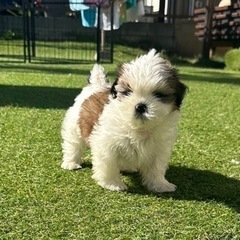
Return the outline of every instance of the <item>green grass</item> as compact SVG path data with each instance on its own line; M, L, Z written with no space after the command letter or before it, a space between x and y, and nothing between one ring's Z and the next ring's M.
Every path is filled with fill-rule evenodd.
M130 189L125 192L113 192L100 188L91 178L90 152L86 151L86 162L80 171L67 171L59 168L62 156L60 132L62 120L67 109L72 103L74 98L85 84L86 78L92 65L60 65L14 64L6 63L0 65L0 166L0 239L115 239L240 239L240 165L233 164L231 160L240 161L239 134L240 130L239 117L240 74L237 72L196 67L189 65L175 65L179 70L181 78L190 89L183 106L178 140L174 149L167 178L178 186L177 191L173 193L154 194L147 191L141 186L141 180L138 174L129 174L122 176ZM117 46L115 55L116 59L113 65L104 65L109 73L109 78L113 80L117 60L122 61L135 57L140 50Z

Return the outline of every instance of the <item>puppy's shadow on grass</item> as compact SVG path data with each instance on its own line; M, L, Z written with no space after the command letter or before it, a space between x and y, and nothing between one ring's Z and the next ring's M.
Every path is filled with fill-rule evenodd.
M222 203L234 209L235 211L240 212L240 180L228 177L221 174L212 172L207 170L201 170L184 167L170 166L170 167L167 173L167 179L171 182L177 185L177 190L171 193L153 194L155 196L163 198L169 198L179 200L189 200L209 202L215 201L216 202ZM131 182L128 192L134 194L138 194L147 195L152 194L142 187L139 187L141 180L140 176L137 173L127 174L127 175Z
M176 166L170 166L170 168L168 169L166 178L171 182L177 185L177 188L175 192L158 194L147 191L141 184L142 180L140 174L136 172L130 173L126 172L122 173L123 181L127 184L128 188L127 192L130 194L147 195L151 195L156 197L168 199L169 198L178 200L197 201L211 202L213 201L224 204L229 207L240 213L240 180L228 177L221 174L206 170L201 170L184 167ZM92 164L90 162L86 162L81 166L84 168L92 168Z
M84 161L81 165L83 169L87 169L85 168L89 169L92 169L92 163L87 161L85 163Z

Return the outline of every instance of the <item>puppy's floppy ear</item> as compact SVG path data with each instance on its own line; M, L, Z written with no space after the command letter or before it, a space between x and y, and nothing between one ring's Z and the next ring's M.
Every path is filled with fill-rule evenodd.
M118 85L119 77L123 74L124 64L125 63L120 63L117 68L117 78L113 84L111 88L110 92L113 98L116 99L117 97L117 93L116 86Z
M112 94L113 99L116 99L117 98L117 94L116 85L118 85L118 77L113 84L110 90L111 96Z
M185 96L186 92L188 89L188 87L184 84L179 81L177 86L176 93L176 98L175 102L177 107L180 108L183 100Z

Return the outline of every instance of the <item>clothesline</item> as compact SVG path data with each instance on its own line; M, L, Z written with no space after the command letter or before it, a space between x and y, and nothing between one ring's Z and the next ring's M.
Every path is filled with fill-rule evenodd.
M80 11L82 23L83 27L97 27L98 16L98 12L97 7L100 7L100 29L107 31L111 30L111 18L112 20L111 14L113 14L113 30L118 29L122 23L136 21L145 14L143 0L115 0L113 3L113 13L111 13L112 9L111 8L111 0L69 0L69 6L72 11Z

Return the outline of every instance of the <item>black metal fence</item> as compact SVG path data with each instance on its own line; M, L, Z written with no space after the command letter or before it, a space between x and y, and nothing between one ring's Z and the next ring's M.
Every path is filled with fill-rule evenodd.
M28 62L52 62L56 63L88 62L113 62L113 54L112 23L110 31L103 31L100 27L99 12L101 9L101 5L95 6L97 19L95 27L82 27L82 19L80 15L80 11L72 11L66 2L46 1L40 5L36 1L26 0L22 0L19 7L11 5L0 5L0 61L8 61L17 62L21 61ZM111 20L114 18L111 10Z

